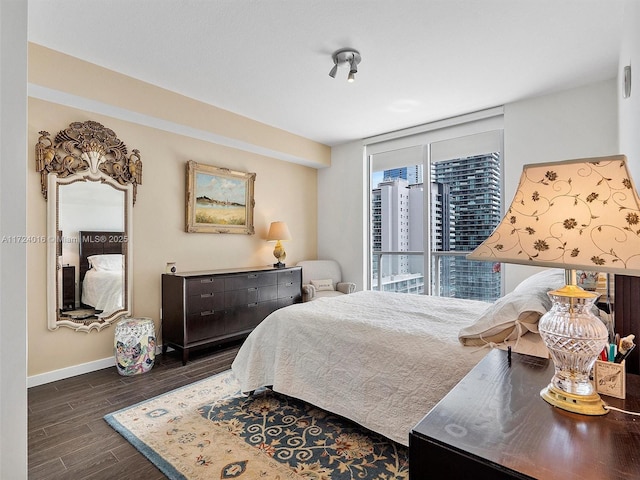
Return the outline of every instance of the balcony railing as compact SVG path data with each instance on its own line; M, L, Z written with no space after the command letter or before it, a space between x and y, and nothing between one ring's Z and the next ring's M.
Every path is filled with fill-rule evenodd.
M470 252L453 251L431 252L431 270L430 275L425 275L424 268L424 252L418 251L373 251L373 263L371 284L373 290L420 294L424 294L489 301L493 301L500 297L502 290L501 285L500 264L467 260L465 256Z
M385 251L373 251L372 289L381 291L396 292L419 294L425 294L424 273L424 252L418 251L405 251L401 252Z

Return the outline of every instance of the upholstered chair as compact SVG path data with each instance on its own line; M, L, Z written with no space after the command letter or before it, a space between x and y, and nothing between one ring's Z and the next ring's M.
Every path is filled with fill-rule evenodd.
M337 296L355 292L356 284L349 282L343 282L339 264L333 260L306 260L298 263L297 266L302 266L302 279L303 301L310 301L319 298Z

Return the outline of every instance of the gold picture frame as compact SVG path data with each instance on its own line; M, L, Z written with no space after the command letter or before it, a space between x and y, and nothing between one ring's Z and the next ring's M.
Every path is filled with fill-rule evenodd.
M241 172L209 165L199 164L191 160L187 162L186 213L186 232L213 233L254 234L253 215L255 202L254 197L254 185L256 174Z

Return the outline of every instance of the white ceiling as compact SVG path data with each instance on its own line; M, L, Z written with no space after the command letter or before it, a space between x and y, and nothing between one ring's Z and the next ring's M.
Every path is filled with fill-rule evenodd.
M331 146L349 141L615 77L617 71L624 7L624 0L156 0L29 0L28 40ZM346 82L347 68L341 68L334 80L329 75L332 52L345 46L359 50L363 58L354 84Z

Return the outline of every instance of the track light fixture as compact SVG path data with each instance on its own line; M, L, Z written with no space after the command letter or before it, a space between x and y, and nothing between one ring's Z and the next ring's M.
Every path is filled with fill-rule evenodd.
M339 66L345 64L349 65L348 81L352 83L355 79L355 75L358 70L358 65L361 61L361 56L358 51L350 48L346 48L335 51L332 55L332 59L334 64L329 73L330 77L335 78Z

